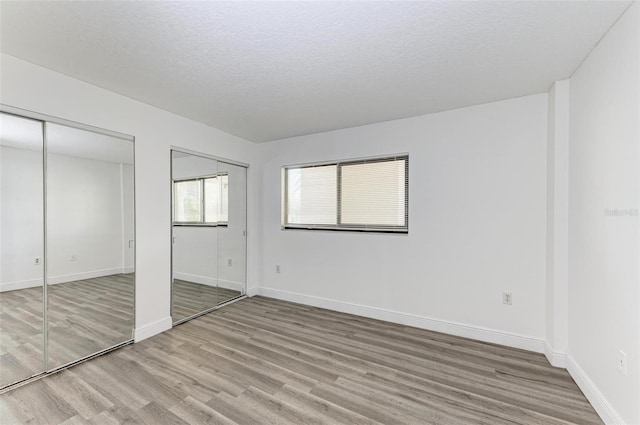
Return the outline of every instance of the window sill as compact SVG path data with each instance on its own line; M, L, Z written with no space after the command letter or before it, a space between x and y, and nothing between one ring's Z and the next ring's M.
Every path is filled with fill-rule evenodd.
M370 228L348 227L344 227L304 226L302 225L298 226L284 225L286 226L281 226L281 230L302 230L319 231L342 232L368 233L375 234L393 234L408 235L409 232L408 229L396 229Z
M173 228L174 227L228 227L227 223L221 224L223 223L215 224L194 223L172 223Z

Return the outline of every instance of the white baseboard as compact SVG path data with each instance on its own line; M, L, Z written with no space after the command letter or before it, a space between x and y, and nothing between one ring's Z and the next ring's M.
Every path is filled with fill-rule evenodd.
M132 267L130 272L129 268L125 269L121 268L112 268L110 269L95 270L86 272L64 275L55 276L49 277L48 282L49 285L64 283L81 280L107 276L124 273L134 272ZM19 281L14 282L2 283L0 285L0 292L5 292L42 286L44 280L40 279L33 279L29 280Z
M134 340L136 343L153 336L163 332L172 328L172 319L170 316L135 329L134 332Z
M570 355L566 355L566 362L567 370L598 414L605 424L617 424L624 425L625 422L585 372Z
M255 286L247 289L247 296L250 297L260 294L259 293L260 288Z
M566 368L566 353L554 351L551 345L547 342L545 342L544 349L544 353L547 359L552 366L560 368Z
M303 304L371 318L420 328L473 339L536 352L544 353L544 341L536 338L480 327L458 323L411 314L404 313L330 299L306 295L268 288L260 287L258 288L251 288L251 292L256 291L253 295L259 295Z
M124 274L134 273L135 269L134 267L125 267L124 269L123 267L121 273Z
M216 286L227 289L239 291L242 291L244 284L240 282L231 281L220 279L211 278L206 276L197 275L175 271L174 274L175 279L183 280L188 282L192 282L209 286Z

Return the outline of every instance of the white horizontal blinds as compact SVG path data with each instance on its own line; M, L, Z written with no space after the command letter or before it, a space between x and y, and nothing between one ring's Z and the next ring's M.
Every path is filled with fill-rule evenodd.
M283 227L296 228L400 232L407 233L408 227L408 155L393 156L284 168L283 178Z
M359 226L379 228L390 227L405 227L407 222L406 211L406 175L407 163L406 158L400 159L388 159L341 164L340 179L341 198L340 209L340 225Z
M204 202L205 206L204 211L204 222L208 224L216 224L219 219L219 193L220 191L218 177L204 178Z
M219 214L218 218L220 223L228 223L228 218L229 210L228 212L229 204L229 179L227 174L218 176L219 181L220 193L219 201L220 205L218 213Z
M297 168L290 168L286 170L286 224L311 225L337 225L337 164L328 165Z
M201 205L201 186L199 180L189 180L187 181L180 181L175 183L174 216L174 222L200 222L202 216Z

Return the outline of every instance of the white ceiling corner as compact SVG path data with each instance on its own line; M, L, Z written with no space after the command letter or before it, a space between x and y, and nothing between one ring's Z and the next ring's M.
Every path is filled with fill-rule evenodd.
M628 6L631 1L540 1L306 2L108 1L86 2L1 2L1 51L8 54L212 126L255 142L260 142L430 113L547 91L554 81L570 77L582 60Z

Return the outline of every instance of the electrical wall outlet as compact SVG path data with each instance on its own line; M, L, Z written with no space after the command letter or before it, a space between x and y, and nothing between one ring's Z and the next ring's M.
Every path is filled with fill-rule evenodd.
M228 266L231 267L232 265L232 260L230 257L228 260Z
M129 248L133 248L134 246L134 240L129 240L128 242L128 246Z
M276 273L281 273L281 270L280 265L276 265Z
M619 350L618 360L618 364L617 368L623 375L627 375L627 356L625 352L621 350Z
M503 304L510 305L512 305L512 293L510 292L503 292Z
M39 258L34 258L34 265L40 265L41 263L41 259Z
M74 262L72 261L77 261L77 255L73 254L72 256L71 254L70 261Z

